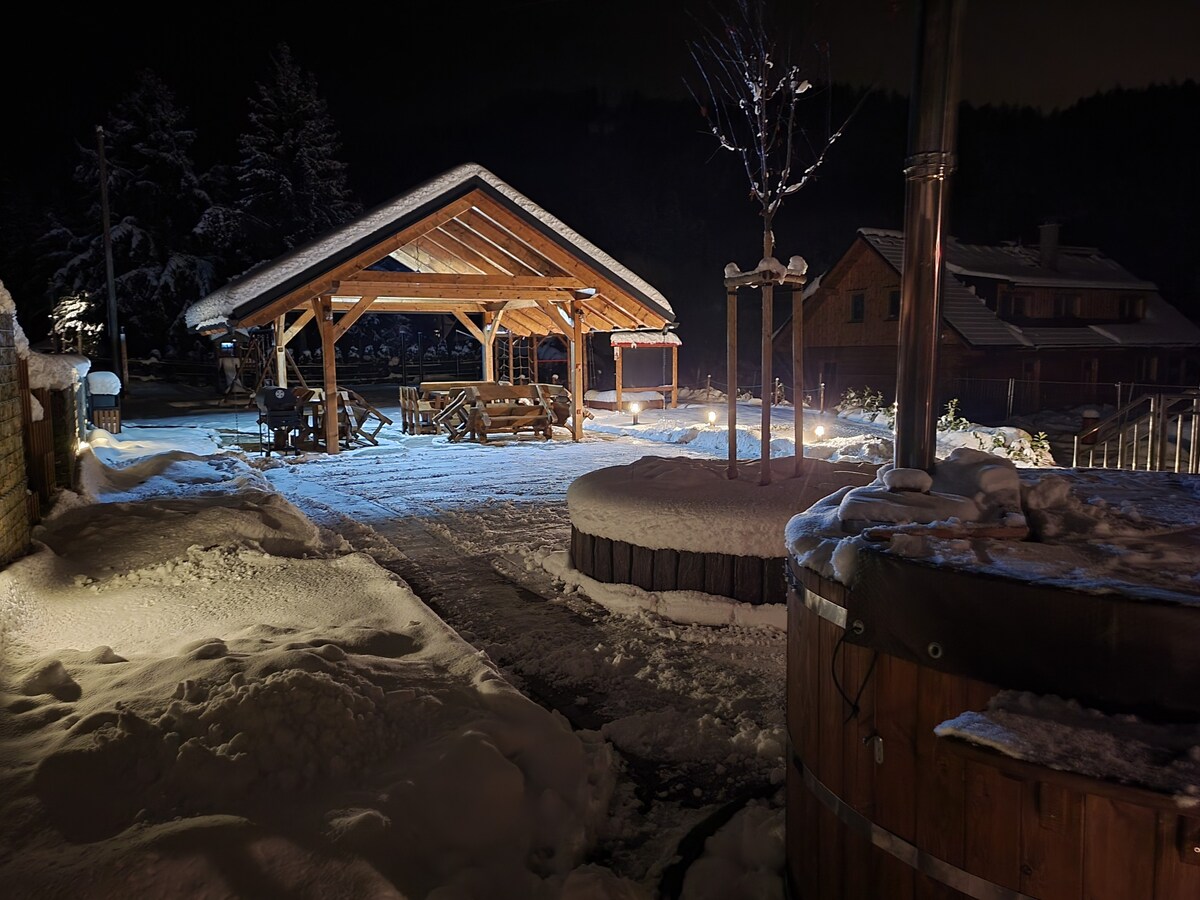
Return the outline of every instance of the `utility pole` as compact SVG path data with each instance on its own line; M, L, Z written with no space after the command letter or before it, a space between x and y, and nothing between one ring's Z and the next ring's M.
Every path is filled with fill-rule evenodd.
M119 371L121 359L121 338L118 326L117 299L116 295L112 252L110 211L108 202L107 173L104 145L104 131L102 126L96 125L96 132L98 153L104 248L108 299L107 308L107 328L109 336L112 358L112 371Z

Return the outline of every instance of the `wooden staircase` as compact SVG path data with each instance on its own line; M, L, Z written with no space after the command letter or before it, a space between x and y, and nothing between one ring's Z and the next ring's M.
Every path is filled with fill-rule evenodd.
M1072 467L1175 472L1193 474L1200 473L1200 390L1191 389L1178 393L1146 393L1132 400L1109 417L1098 422L1075 437L1072 458Z

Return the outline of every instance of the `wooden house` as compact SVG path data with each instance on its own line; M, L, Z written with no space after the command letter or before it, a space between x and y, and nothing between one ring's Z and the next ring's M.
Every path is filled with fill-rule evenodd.
M1153 283L1138 278L1095 248L1060 246L1057 226L1047 225L1038 247L969 245L950 238L946 241L939 357L940 403L958 396L966 413L986 420L1040 408L1117 401L1117 386L1196 385L1200 374L1200 329L1162 298ZM893 400L895 393L904 237L900 231L862 228L843 257L804 290L805 384L824 384L829 406L848 388L869 386ZM792 327L789 319L775 334L776 363L787 373Z

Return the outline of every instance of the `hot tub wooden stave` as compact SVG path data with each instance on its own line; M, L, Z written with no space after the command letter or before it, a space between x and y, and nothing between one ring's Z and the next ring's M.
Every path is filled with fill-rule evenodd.
M845 587L798 569L802 582L789 592L788 723L792 754L788 774L788 892L795 898L988 898L1178 900L1200 896L1200 809L1187 816L1168 797L1148 791L1057 772L933 735L935 725L968 709L982 709L998 686L847 642L844 625L836 621L848 605Z

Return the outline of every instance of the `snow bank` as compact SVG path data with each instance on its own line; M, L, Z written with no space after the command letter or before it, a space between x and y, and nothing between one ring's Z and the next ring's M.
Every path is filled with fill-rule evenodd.
M981 425L964 421L962 429L936 431L936 456L940 459L948 458L955 449L964 448L986 452L1009 459L1017 466L1042 468L1056 466L1048 446L1035 439L1031 433L1020 428L1008 426L994 427ZM894 428L889 422L890 414L884 410L869 411L855 407L837 412L839 419L887 428L890 432Z
M621 398L623 403L638 402L642 403L653 402L664 402L664 396L661 392L647 391L634 392L622 391ZM617 396L615 390L602 391L590 390L585 393L585 401L616 402Z
M609 745L595 732L573 732L564 720L526 699L386 570L307 520L240 457L199 457L176 450L141 457L119 468L106 468L93 451L84 456L97 504L77 497L36 530L41 549L0 572L0 634L6 662L0 693L4 732L22 737L0 745L0 843L11 850L0 863L6 897L237 895L225 860L238 859L238 883L270 884L272 891L320 896L554 897L598 883L618 896L631 885L594 866L576 873L613 796L616 766Z
M104 371L87 373L87 384L90 393L104 395L120 395L122 385L119 378L115 373Z
M31 420L35 422L43 420L45 412L42 405L36 396L30 393L29 399L31 414Z
M29 349L27 357L30 383L30 387L52 390L70 389L80 382L88 373L91 363L86 357L73 354L45 354Z
M681 900L784 900L783 880L786 857L785 832L785 808L764 800L753 800L705 842L704 854L688 869L683 885Z

